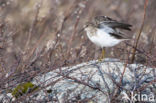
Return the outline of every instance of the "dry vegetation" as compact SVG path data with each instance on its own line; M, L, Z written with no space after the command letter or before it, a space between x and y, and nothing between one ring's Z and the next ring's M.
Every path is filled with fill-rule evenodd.
M109 16L120 21L128 22L133 25L133 31L128 33L134 38L130 41L122 43L115 47L111 48L107 48L107 52L106 57L110 57L117 58L124 62L130 63L131 59L132 50L136 41L136 35L139 33L141 25L143 21L144 13L145 13L144 8L145 0L0 0L0 79L0 93L6 93L20 83L31 81L34 77L54 70L61 67L70 66L91 60L97 59L100 55L100 49L90 42L84 32L79 32L87 21L92 20L95 16L100 15L104 15ZM143 30L141 30L141 35L139 39L138 46L136 50L135 63L141 63L149 67L156 68L156 13L156 0L149 0L146 11L146 15L145 20L143 26ZM156 82L156 77L155 80L150 83L153 84ZM155 70L152 71L155 73Z

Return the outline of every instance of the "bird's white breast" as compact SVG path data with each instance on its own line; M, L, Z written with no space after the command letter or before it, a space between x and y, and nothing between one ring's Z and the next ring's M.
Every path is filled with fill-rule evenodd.
M116 45L122 41L123 40L117 39L115 38L110 35L103 30L102 29L98 29L96 35L90 35L90 32L87 31L87 35L90 40L98 46L103 47L101 48L106 47L111 47Z

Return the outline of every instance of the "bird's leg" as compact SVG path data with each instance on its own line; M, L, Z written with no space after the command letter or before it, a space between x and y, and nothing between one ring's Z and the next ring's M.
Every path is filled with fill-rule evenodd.
M100 58L99 61L102 61L103 58L104 60L105 56L105 48L102 48L102 53Z
M106 58L105 57L105 48L102 48L102 59Z

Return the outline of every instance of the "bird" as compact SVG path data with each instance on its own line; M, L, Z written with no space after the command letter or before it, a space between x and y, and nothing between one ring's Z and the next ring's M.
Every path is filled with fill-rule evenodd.
M86 22L85 27L84 25L84 30L85 30L87 35L91 42L92 42L99 47L103 48L102 49L102 55L100 59L100 62L103 58L104 60L105 54L105 48L108 47L112 47L118 44L123 41L132 39L127 35L124 33L120 31L122 30L126 30L131 31L131 27L133 26L127 23L120 22L116 20L114 20L111 18L107 16L97 16L95 17L93 22Z

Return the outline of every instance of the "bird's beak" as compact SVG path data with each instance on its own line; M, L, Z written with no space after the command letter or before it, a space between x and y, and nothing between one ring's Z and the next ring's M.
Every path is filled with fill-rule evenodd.
M79 35L80 34L86 29L87 25L82 26L84 27L79 31Z

